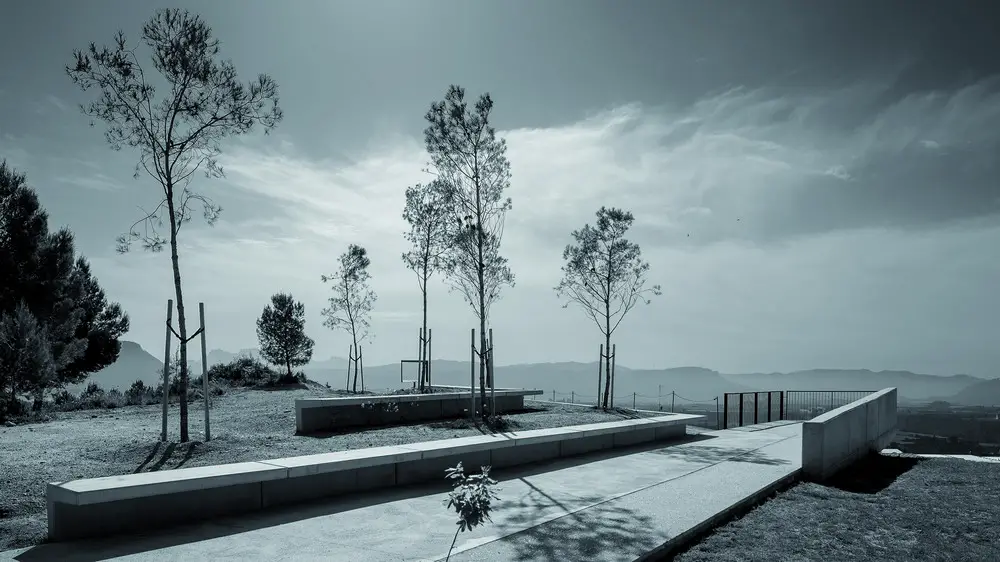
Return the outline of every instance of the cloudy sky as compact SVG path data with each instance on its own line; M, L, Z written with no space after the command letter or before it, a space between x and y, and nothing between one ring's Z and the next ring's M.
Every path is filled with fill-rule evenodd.
M578 309L563 309L552 288L559 281L562 249L602 204L627 208L637 216L630 237L639 244L664 295L632 311L616 334L620 364L636 367L703 366L730 372L839 367L1000 376L1000 157L1000 20L993 2L888 1L547 1L183 2L34 0L4 3L0 31L0 156L28 176L56 226L68 225L111 298L120 301L133 319L129 338L156 354L162 348L165 301L173 296L168 253L116 255L114 239L159 198L149 178L132 179L136 152L113 152L76 106L91 96L77 90L63 71L74 48L111 42L118 28L133 42L156 7L194 8L209 23L243 78L266 72L278 81L285 118L271 136L252 135L225 145L226 180L197 179L191 186L226 209L215 228L196 219L181 231L181 265L187 303L206 302L209 347L235 350L256 345L255 320L273 292L288 291L305 303L317 357L345 356L350 338L322 327L320 313L331 291L321 280L350 242L368 247L378 299L365 361L376 365L414 356L420 309L417 280L400 261L405 225L400 215L405 187L424 180L424 112L453 83L494 96L494 124L508 141L513 200L502 248L518 280L492 311L498 363L596 360L600 333ZM429 291L435 358L468 359L472 310L438 278Z

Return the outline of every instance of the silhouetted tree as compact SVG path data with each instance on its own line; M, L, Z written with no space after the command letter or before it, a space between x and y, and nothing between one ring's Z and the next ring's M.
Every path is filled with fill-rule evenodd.
M108 303L104 292L91 272L89 264L84 257L74 257L73 235L65 228L53 233L48 231L48 216L40 204L36 193L26 185L25 176L14 171L4 162L0 162L0 315L13 313L22 303L43 329L55 370L54 376L45 379L46 384L36 387L36 398L40 398L44 391L80 382L89 374L115 362L120 349L119 339L129 328L128 318L117 303Z
M247 85L240 83L232 62L218 60L219 42L213 37L211 28L197 16L178 9L164 9L157 12L142 28L142 40L152 52L152 69L159 73L167 86L167 94L157 101L154 87L136 55L137 47L128 46L123 32L119 31L113 47L90 45L86 52L74 50L75 63L65 68L73 81L85 91L96 88L100 94L97 100L80 107L85 115L107 122L106 138L112 148L119 151L124 145L139 149L139 161L134 172L137 178L141 168L162 188L162 200L118 239L118 252L129 251L131 242L141 240L147 250L158 251L169 241L179 329L181 361L181 391L186 392L188 383L186 318L179 265L177 236L181 226L191 219L192 203L199 203L209 224L214 224L222 209L210 200L187 189L191 178L200 169L209 177L223 177L223 171L216 159L221 153L220 142L227 137L248 133L259 123L268 132L281 120L282 113L278 105L278 89L274 79L262 74ZM180 441L188 442L188 410L186 400L180 405ZM160 237L157 227L162 227L164 210L169 224L169 240Z
M404 235L412 248L401 256L407 267L416 273L422 296L422 332L426 338L428 327L428 313L427 282L434 272L445 269L447 265L445 257L455 233L451 227L451 208L449 203L447 187L443 182L436 180L426 184L417 184L406 189L406 202L402 217L410 226L410 231ZM421 392L424 388L426 376L426 365L421 365L419 380ZM427 354L427 344L426 339L422 344L422 357L429 362Z
M334 296L329 298L329 307L321 311L325 318L324 325L330 329L347 331L351 333L355 358L348 366L348 377L352 363L354 364L353 392L357 392L358 372L358 342L368 338L370 327L370 314L377 297L369 285L370 275L368 271L370 260L365 249L352 243L346 252L339 257L340 266L336 274L329 276L320 276L323 282L333 283Z
M18 393L28 393L37 394L39 390L52 386L55 378L56 365L51 352L51 345L44 326L39 323L23 301L11 311L0 312L0 398L6 397L0 405L0 420L21 413L17 399Z
M576 244L567 245L563 253L563 278L555 289L559 297L568 299L563 308L571 302L579 304L586 314L595 321L605 338L605 346L608 355L605 359L605 384L603 407L607 409L611 385L610 344L611 336L624 317L639 301L651 302L643 296L648 293L661 294L660 286L644 287L649 264L642 260L639 246L623 238L634 220L632 213L618 209L601 207L598 211L596 228L588 224L579 230L571 232Z
M275 365L282 365L286 367L288 381L294 381L292 367L307 364L311 359L315 342L304 333L305 317L304 304L294 300L291 294L279 293L271 296L271 305L266 306L257 322L257 333L260 345L260 353L262 358Z
M488 121L494 104L488 93L480 96L471 112L464 98L465 90L452 84L448 90L443 101L433 103L425 117L429 124L425 131L425 144L438 179L447 187L455 233L447 256L449 277L452 287L459 290L473 309L479 321L481 353L487 349L486 331L490 306L499 299L503 285L514 286L515 279L504 257L499 252L506 213L512 206L510 197L504 199L504 191L509 186L511 173L504 140L496 137L495 130ZM492 373L487 373L489 363L485 355L480 354L480 387L485 416L486 405L485 386L494 384Z

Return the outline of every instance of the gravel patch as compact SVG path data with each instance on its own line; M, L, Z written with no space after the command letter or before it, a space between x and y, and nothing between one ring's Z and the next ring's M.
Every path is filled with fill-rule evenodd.
M178 404L169 405L168 435L172 442L160 443L161 405L129 406L111 410L91 410L51 414L51 421L0 428L0 551L40 544L47 534L45 483L149 471L243 462L477 435L484 432L463 419L366 430L320 438L295 436L295 398L340 396L344 394L315 384L305 388L289 390L234 390L214 400L211 412L212 441L203 444L204 412L201 401L189 404L190 443L179 443ZM653 416L656 412L636 413L625 410L605 412L588 407L527 401L528 412L507 415L513 430L531 430Z

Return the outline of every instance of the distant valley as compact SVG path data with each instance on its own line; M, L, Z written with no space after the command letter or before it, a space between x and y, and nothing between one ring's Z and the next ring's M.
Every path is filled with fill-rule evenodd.
M819 369L784 373L723 373L700 367L680 367L664 369L631 369L619 364L616 368L616 401L620 404L629 403L634 392L637 402L669 404L673 391L678 405L694 402L709 403L726 392L747 392L777 390L875 390L893 386L899 388L901 400L923 402L942 400L968 405L1000 405L1000 379L991 380L965 375L941 376L918 374L907 371L882 371ZM579 402L593 402L597 394L597 363L560 362L497 366L497 387L536 388L546 391L546 399L551 399L553 390L558 399L567 400L572 396ZM104 388L125 389L138 379L147 384L156 384L162 378L162 362L134 342L123 341L121 353L117 362L92 375L87 382L96 382ZM313 362L301 369L313 380L329 384L334 388L344 388L347 376L347 360L338 356ZM469 361L435 360L432 365L433 383L441 385L468 385L470 376ZM399 363L388 365L365 365L366 387L376 389L401 388ZM208 366L230 361L240 355L259 355L256 349L246 349L236 353L215 349L208 353ZM201 372L201 361L189 361L192 371L197 377ZM404 372L404 378L412 379L415 369L410 364ZM77 392L87 383L70 388Z

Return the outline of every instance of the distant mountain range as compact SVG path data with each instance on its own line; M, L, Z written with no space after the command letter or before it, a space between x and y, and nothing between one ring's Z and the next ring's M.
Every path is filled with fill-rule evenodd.
M967 375L938 376L899 371L817 369L787 373L761 373L731 374L700 367L681 367L665 369L632 369L618 364L616 368L616 401L621 404L628 403L636 392L636 402L669 404L673 391L677 405L693 402L711 403L724 393L781 390L873 390L897 386L902 400L917 401L945 400L958 404L1000 404L1000 380L987 380ZM544 389L549 400L554 394L560 400L572 398L579 402L593 402L597 394L597 363L561 362L497 366L497 387ZM139 378L147 384L156 384L162 378L162 362L133 342L123 341L118 361L91 376L87 382L96 382L104 388L126 388ZM416 378L414 365L407 365L401 376L399 364L365 366L366 387L375 389L398 388L405 385L399 380ZM313 362L301 369L312 379L339 388L346 388L347 360L338 356ZM432 381L440 385L468 385L470 376L469 361L435 360L432 365ZM231 361L241 355L259 356L258 349L244 349L237 353L214 349L208 353L208 366ZM189 361L194 375L201 374L200 361ZM76 385L76 391L85 385Z

